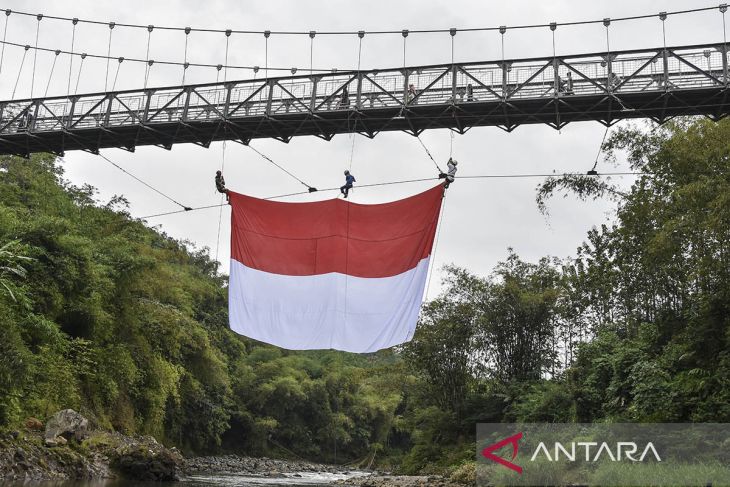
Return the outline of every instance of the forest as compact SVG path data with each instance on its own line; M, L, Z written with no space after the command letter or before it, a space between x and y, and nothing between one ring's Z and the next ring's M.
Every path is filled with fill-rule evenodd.
M401 347L363 356L330 351L290 352L232 334L227 323L227 280L206 250L172 238L146 222L130 216L123 195L102 203L91 186L74 186L63 178L62 163L51 155L38 154L29 159L0 157L0 429L18 428L28 416L44 419L61 409L72 408L87 416L96 428L152 435L168 446L176 446L189 455L225 453L290 457L419 473L459 471L474 461L475 422L730 422L730 123L686 118L660 127L626 126L614 130L603 148L608 161L626 160L639 175L629 190L615 188L610 181L589 176L549 178L536 189L536 205L547 214L551 197L563 195L579 199L611 198L616 208L609 221L590 230L574 254L526 262L510 249L490 275L481 276L454 265L447 267L443 294L424 305L415 338Z

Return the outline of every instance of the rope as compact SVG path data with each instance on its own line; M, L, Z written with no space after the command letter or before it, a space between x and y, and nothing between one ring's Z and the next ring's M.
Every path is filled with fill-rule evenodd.
M25 59L29 48L29 46L26 46L27 48L24 52L21 62L18 74L11 97L11 99L14 99L17 88L24 64Z
M313 48L314 36L310 34L310 75L313 74Z
M6 13L6 17L5 22L3 33L3 40L2 51L0 54L0 75L2 72L2 68L4 57L5 47L5 43L7 31L8 26L9 14Z
M58 57L59 52L54 58L50 72L46 88L44 94L44 98L47 97L51 82L55 67Z
M518 174L496 175L487 175L457 176L456 179L492 179L515 178L535 178L554 177L581 176L584 174L578 173L549 173L547 174ZM358 189L367 188L430 181L438 181L440 178L423 178L419 179L404 180L358 185ZM167 212L141 217L141 219L145 219L213 208L217 208L224 205L210 205L186 210L179 210ZM653 174L638 172L613 172L600 174L596 177L627 176L631 175L638 176L650 176ZM288 197L305 195L311 193L308 191L302 191L293 193L284 194L262 198L264 200L273 200ZM325 192L340 191L338 187L317 190L321 193Z
M606 139L608 131L609 131L609 127L607 126L604 132L604 134L600 145L599 146L598 152L593 166L591 170L591 172L595 171L597 166L600 155L602 151L603 145Z
M220 238L222 223L222 214L224 205L223 201L226 196L225 194L221 194L221 200L219 211L219 216L217 236L216 251L216 255L215 260L218 261L219 255ZM224 140L222 145L222 149L221 172L222 174L225 165L226 141Z
M277 35L308 35L310 31L269 31L247 30L231 30L236 34L243 34L260 35L266 32ZM668 16L681 15L715 10L719 7L712 6L666 12ZM617 22L645 19L655 17L657 14L643 14L641 15L627 16L613 19ZM602 23L602 20L587 20L557 23L560 26L573 26ZM459 31L469 32L498 31L500 27L489 26L485 27L463 28ZM523 24L519 25L509 26L509 29L537 29L546 27L550 24ZM410 32L419 34L442 33L447 33L451 29L417 29ZM192 32L223 33L228 29L198 28L189 28ZM320 35L353 35L359 33L356 31L322 31ZM399 34L401 30L373 30L367 34L378 35ZM123 23L115 24L120 27L141 29L150 27L148 25ZM104 21L89 19L78 19L82 23L101 25L108 25L109 21ZM175 31L184 31L188 27L168 26L156 26L157 29ZM62 21L72 21L72 18L67 17L47 15L45 18ZM34 16L38 14L20 11L11 12L23 16Z
M437 223L438 228L437 229L436 235L433 248L431 254L432 259L430 263L430 267L429 271L425 295L425 300L427 302L430 290L431 281L433 274L433 270L435 266L435 257L439 241L442 225L443 214L444 214L446 203L446 192L444 189L443 203L441 206Z
M419 136L415 136L425 151L428 156L432 161L436 167L439 172L440 173L444 173L443 172L424 143Z
M317 190L308 184L274 161L269 157L258 150L254 147L250 145L247 146L255 152L264 159L266 160L297 181L301 184L308 188L308 192L313 192Z
M269 36L265 33L264 32L265 40L265 78L268 79L268 69L269 71L268 62L268 38Z
M31 84L31 88L30 92L31 94L31 98L33 98L34 94L35 75L36 69L36 65L38 49L39 31L40 26L40 22L42 18L42 15L37 15L37 26L35 40L35 45L33 63L32 75Z
M164 193L149 184L133 174L126 170L122 167L111 160L106 156L103 153L99 152L98 155L107 162L126 174L145 186L155 192L179 206L183 208L182 212L183 211L192 211L193 209L181 203Z

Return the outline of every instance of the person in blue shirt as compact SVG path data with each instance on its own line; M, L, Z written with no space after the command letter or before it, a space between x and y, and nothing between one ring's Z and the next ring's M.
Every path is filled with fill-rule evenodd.
M355 177L350 174L349 170L344 170L345 180L345 185L341 186L340 190L344 197L344 199L348 197L349 190L353 188L353 183L356 182Z

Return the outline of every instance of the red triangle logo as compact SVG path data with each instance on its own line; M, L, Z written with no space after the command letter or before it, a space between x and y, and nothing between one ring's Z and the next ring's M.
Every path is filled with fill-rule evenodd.
M519 441L524 434L521 432L504 439L487 447L482 450L482 455L486 458L517 472L521 475L523 470L522 467L519 466L492 453L509 444L513 445L513 451L511 460L514 460L518 453Z

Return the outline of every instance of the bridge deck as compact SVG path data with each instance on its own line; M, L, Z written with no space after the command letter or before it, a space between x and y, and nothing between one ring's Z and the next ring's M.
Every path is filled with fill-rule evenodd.
M607 124L626 118L649 118L661 123L678 115L704 115L719 120L730 112L727 44L702 45L543 58L455 64L297 76L47 98L0 102L0 153L20 155L46 151L61 154L69 150L97 151L102 148L117 147L133 151L139 145L157 145L168 149L178 143L194 143L207 147L213 140L236 140L246 143L255 138L275 138L287 142L294 136L313 135L329 140L337 133L357 132L372 138L380 132L398 130L416 134L431 128L448 128L462 133L474 126L497 126L509 131L523 124L543 123L559 129L570 122L592 120Z

